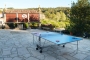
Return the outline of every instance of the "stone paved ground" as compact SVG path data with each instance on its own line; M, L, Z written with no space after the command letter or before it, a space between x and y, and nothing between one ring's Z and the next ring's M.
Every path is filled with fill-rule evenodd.
M79 47L78 51L76 50L77 46L76 47L76 42L66 44L64 49L62 46L58 46L50 42L46 41L47 44L44 45L49 47L46 47L43 51L43 53L39 53L39 50L36 50L36 45L37 39L36 37L33 45L33 35L32 37L31 32L44 32L41 30L36 29L22 30L13 30L7 29L9 30L0 30L0 60L90 60L90 40L88 39L84 39L80 41L79 42Z

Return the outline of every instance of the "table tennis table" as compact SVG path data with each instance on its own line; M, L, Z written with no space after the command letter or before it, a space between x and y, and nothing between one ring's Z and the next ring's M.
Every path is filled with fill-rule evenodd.
M68 43L77 41L77 51L78 49L78 41L83 40L82 38L74 36L68 35L62 33L50 32L33 32L31 33L33 36L33 44L34 42L34 36L37 36L38 38L38 43L40 44L37 44L36 50L40 49L40 53L42 53L43 47L42 45L41 47L41 42L42 44L41 40L43 39L49 41L58 45L64 44L63 45L64 48L65 46L65 44Z

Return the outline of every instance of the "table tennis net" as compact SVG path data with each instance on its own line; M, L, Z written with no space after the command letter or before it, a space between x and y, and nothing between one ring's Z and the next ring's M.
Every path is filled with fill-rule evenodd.
M53 36L60 35L60 33L50 32L43 32L45 33L40 33L40 35L41 37L46 36Z

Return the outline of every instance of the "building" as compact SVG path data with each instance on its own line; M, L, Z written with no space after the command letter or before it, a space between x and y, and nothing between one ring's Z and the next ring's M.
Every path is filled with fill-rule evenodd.
M40 17L38 16L40 16L38 11L37 10L33 10L23 9L13 9L9 10L6 10L4 14L5 21L4 19L5 23L16 23L29 22L40 22Z
M20 25L26 22L29 23L36 22L40 24L40 19L44 19L45 17L45 15L41 13L40 5L38 10L22 9L7 9L5 4L5 8L3 10L2 15L3 21L4 23L2 24L8 25L6 24L13 23L11 24L16 23L19 25Z

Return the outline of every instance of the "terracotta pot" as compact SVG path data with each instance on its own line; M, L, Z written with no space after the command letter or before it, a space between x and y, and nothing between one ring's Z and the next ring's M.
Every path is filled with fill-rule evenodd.
M73 35L71 31L70 34L71 35Z

